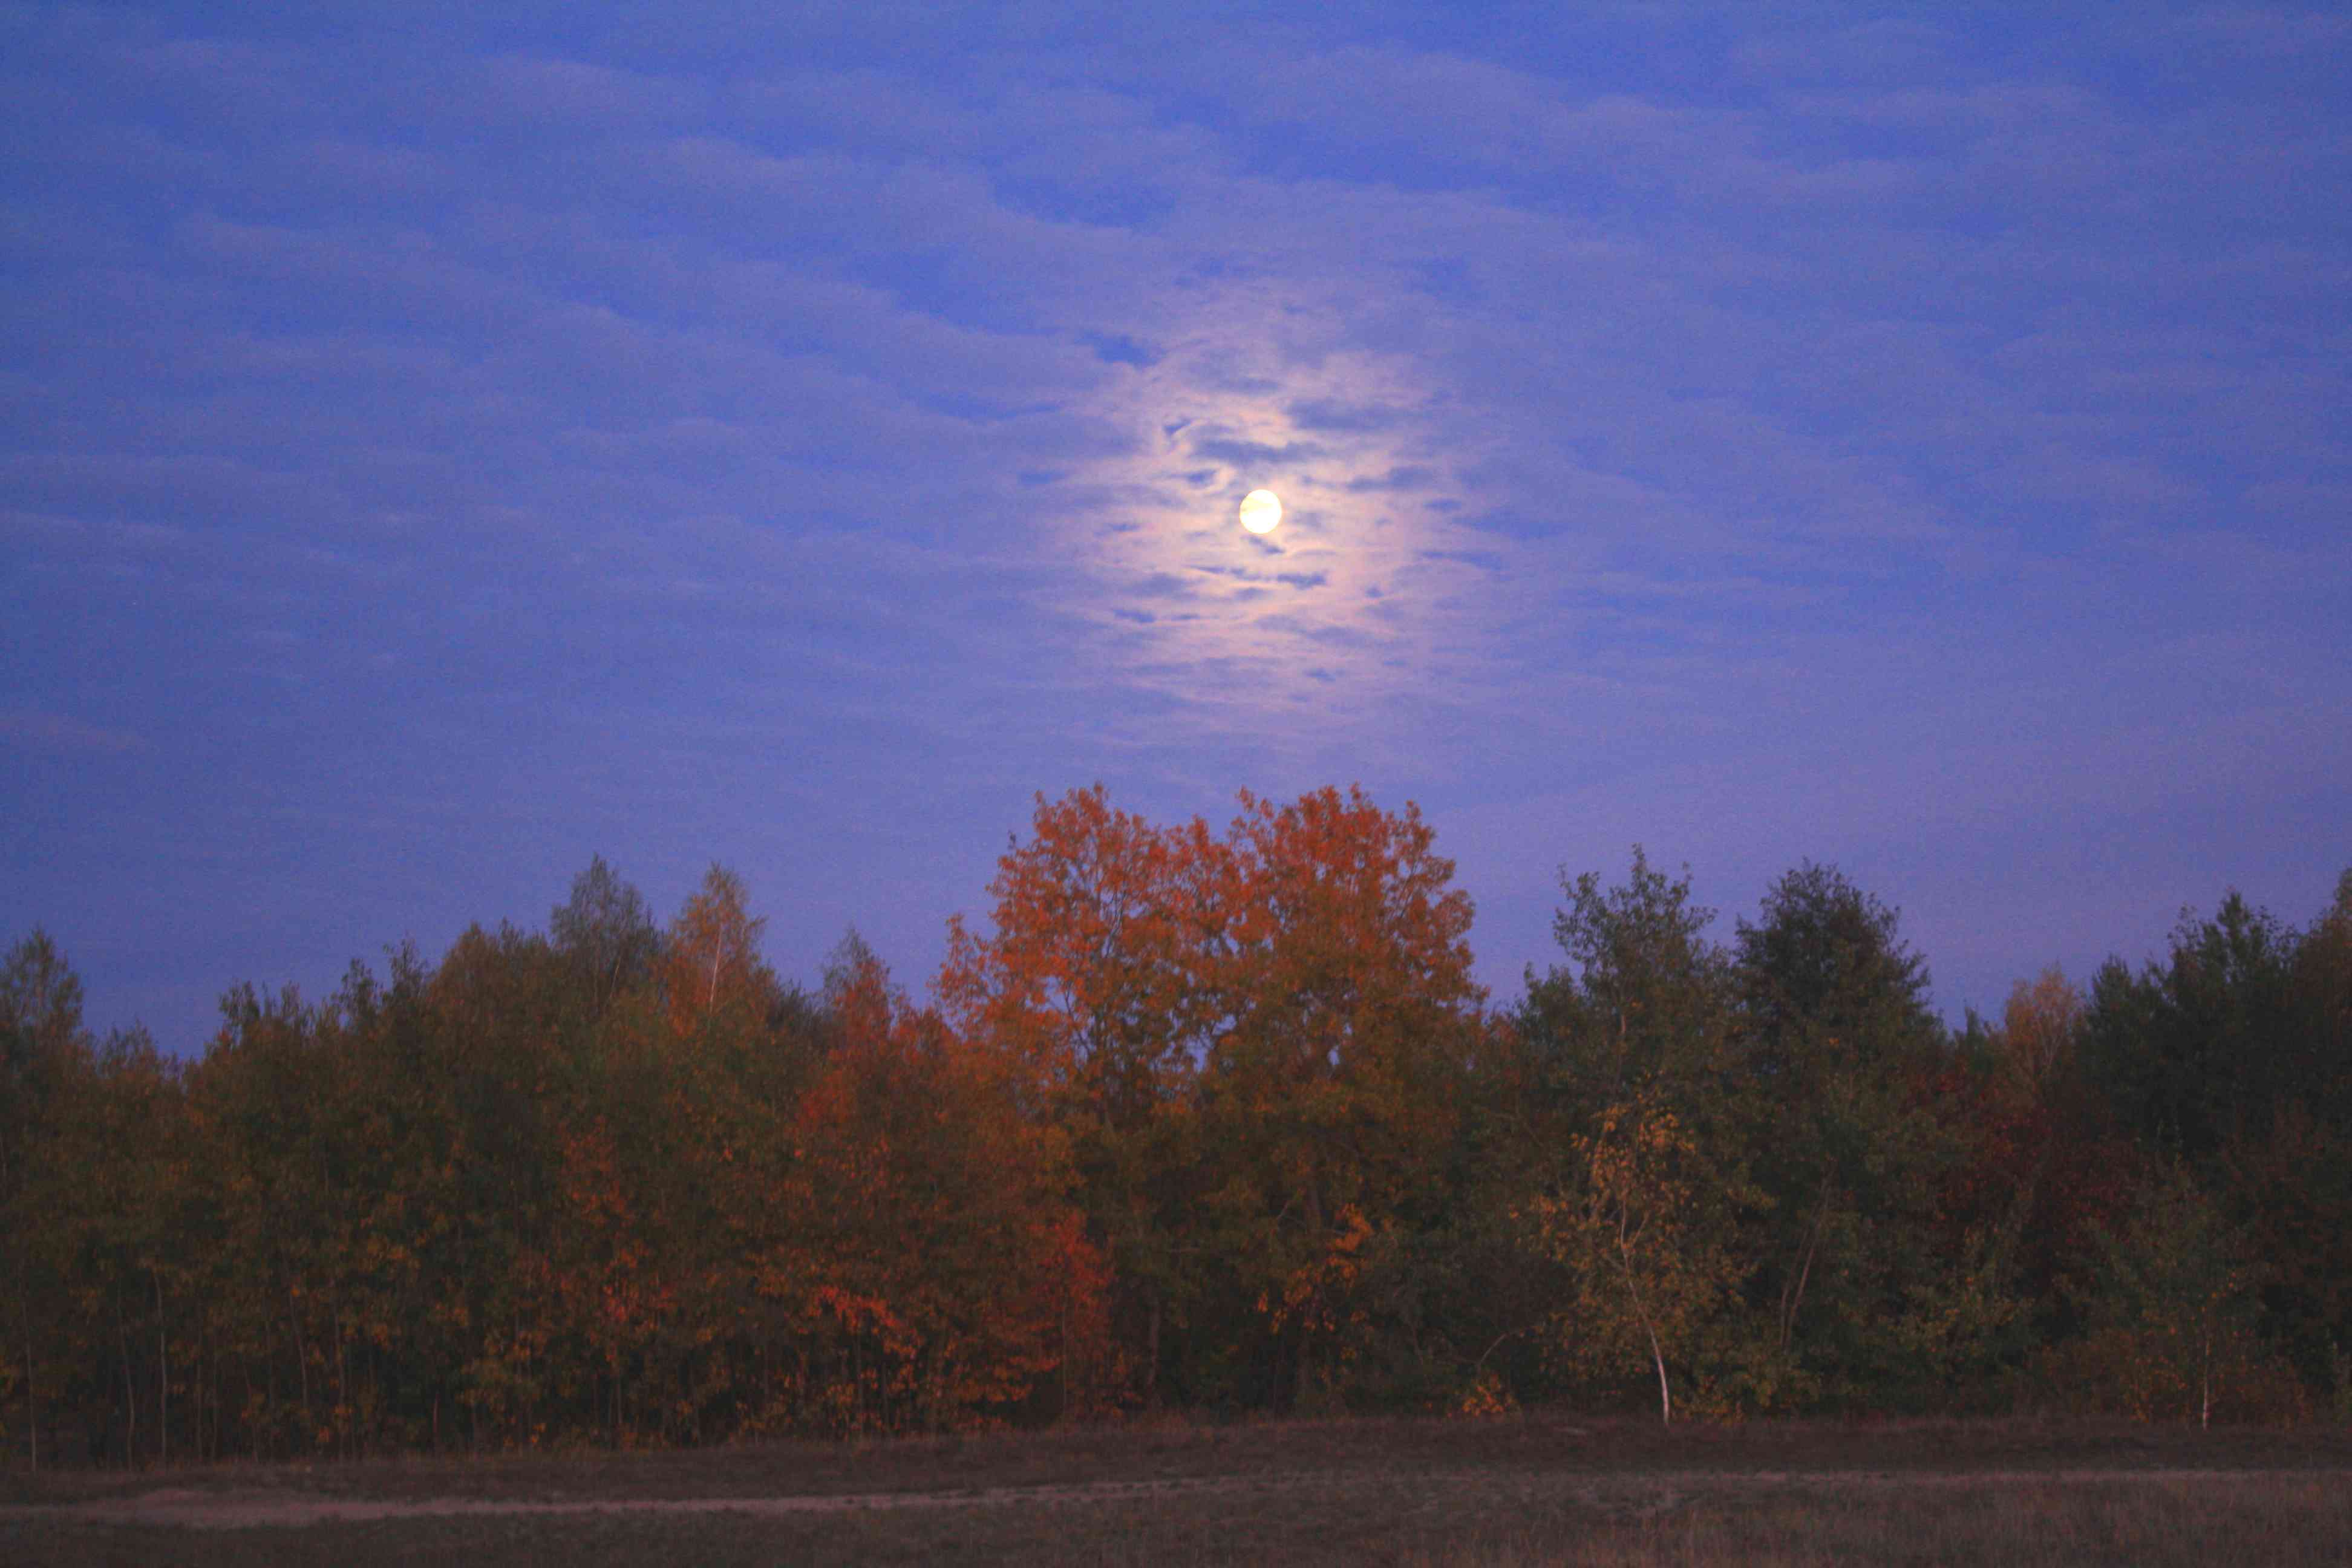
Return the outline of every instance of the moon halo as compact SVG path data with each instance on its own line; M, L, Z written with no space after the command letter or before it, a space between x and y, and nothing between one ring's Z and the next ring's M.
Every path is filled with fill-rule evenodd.
M1282 521L1283 508L1280 500L1273 491L1262 489L1254 490L1240 503L1239 517L1242 525L1254 535L1263 536L1271 532Z

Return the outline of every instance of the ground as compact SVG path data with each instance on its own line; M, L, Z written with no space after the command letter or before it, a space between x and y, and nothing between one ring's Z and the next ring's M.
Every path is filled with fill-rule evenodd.
M0 1563L561 1563L567 1568L642 1563L1245 1563L1487 1564L1780 1562L2031 1563L2352 1562L2352 1434L2341 1428L2201 1431L2034 1420L1686 1426L1528 1415L1489 1421L1349 1421L1218 1426L1168 1423L859 1445L773 1444L680 1453L537 1455L28 1474L0 1475Z

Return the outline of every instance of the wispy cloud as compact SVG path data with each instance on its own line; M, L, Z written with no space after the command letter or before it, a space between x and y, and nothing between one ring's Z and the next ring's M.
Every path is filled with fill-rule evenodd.
M118 755L146 750L146 742L139 736L127 731L92 724L54 713L18 710L0 711L0 742L26 751L60 754Z

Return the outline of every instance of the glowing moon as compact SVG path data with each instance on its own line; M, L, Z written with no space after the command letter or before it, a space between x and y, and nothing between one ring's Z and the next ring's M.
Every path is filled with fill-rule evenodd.
M1271 532L1282 521L1283 508L1278 497L1271 490L1258 489L1251 492L1241 504L1238 514L1243 526L1253 534L1262 536Z

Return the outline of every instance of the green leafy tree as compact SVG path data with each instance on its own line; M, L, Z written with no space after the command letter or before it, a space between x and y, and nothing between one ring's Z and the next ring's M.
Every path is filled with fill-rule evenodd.
M1664 1081L1696 1095L1719 1078L1729 1063L1731 977L1725 955L1706 936L1716 911L1692 902L1689 875L1671 879L1654 867L1637 845L1626 882L1609 889L1591 871L1561 883L1568 900L1554 920L1554 936L1570 963L1528 978L1528 993L1517 1014L1518 1028L1553 1100L1594 1115L1647 1080Z
M2210 920L2185 914L2173 933L2168 956L2134 973L2112 958L2095 980L2081 1041L2085 1068L2129 1131L2149 1149L2200 1163L2213 1157L2231 1135L2259 1132L2274 1108L2317 1092L2342 1069L2308 1055L2293 1008L2294 933L2231 890Z
M55 1169L71 1180L48 1184L42 1200L49 1226L68 1240L66 1279L82 1354L82 1389L111 1411L109 1448L125 1465L145 1455L170 1457L171 1310L179 1304L178 1210L185 1186L182 1105L176 1068L160 1057L143 1030L111 1035L62 1099L55 1133Z
M2133 1410L2145 1420L2185 1405L2208 1426L2225 1376L2255 1358L2256 1277L2239 1234L2217 1204L2184 1168L2167 1169L2141 1190L2122 1229L2097 1231L2092 1304L2094 1328L2121 1339L2116 1363Z
M638 889L620 878L599 855L572 882L568 900L551 911L549 930L552 947L574 968L592 1021L601 1016L617 996L649 983L661 950L661 936Z
M92 1044L82 1024L82 986L51 937L37 928L12 946L0 964L0 1289L5 1289L13 1344L0 1376L0 1388L21 1399L26 1415L28 1463L39 1466L44 1393L63 1381L75 1359L58 1327L73 1321L65 1303L74 1240L51 1205L51 1194L70 1189L82 1174L58 1143L59 1122L68 1100L91 1067Z
M2239 1230L2250 1258L2257 1260L2261 1333L2292 1359L2307 1384L2338 1400L2352 1399L2346 1356L2352 1352L2352 1137L2301 1106L2279 1109L2260 1136L2240 1136L2226 1146L2216 1166L2218 1200Z
M1759 1315L1748 1354L1760 1380L1796 1393L1886 1386L1919 1363L1919 1310L1946 1313L1950 1304L1934 1252L1932 1224L1940 1170L1958 1155L1958 1144L1934 1118L1925 1090L1942 1063L1940 1026L1928 1007L1926 963L1898 937L1896 914L1832 868L1808 863L1784 875L1767 892L1758 921L1739 921L1735 939L1740 1056L1738 1098L1758 1184L1769 1199L1748 1299Z
M1552 1315L1549 1338L1557 1357L1591 1375L1642 1366L1656 1380L1662 1419L1672 1420L1675 1368L1685 1381L1715 1382L1723 1325L1738 1300L1740 1214L1758 1201L1723 1091L1733 1062L1733 977L1725 955L1706 935L1714 912L1691 901L1689 876L1669 879L1636 847L1627 882L1606 889L1591 872L1562 883L1568 900L1555 921L1555 935L1570 963L1530 982L1519 1025L1542 1080L1563 1158L1523 1207L1539 1253L1565 1268L1571 1293Z

